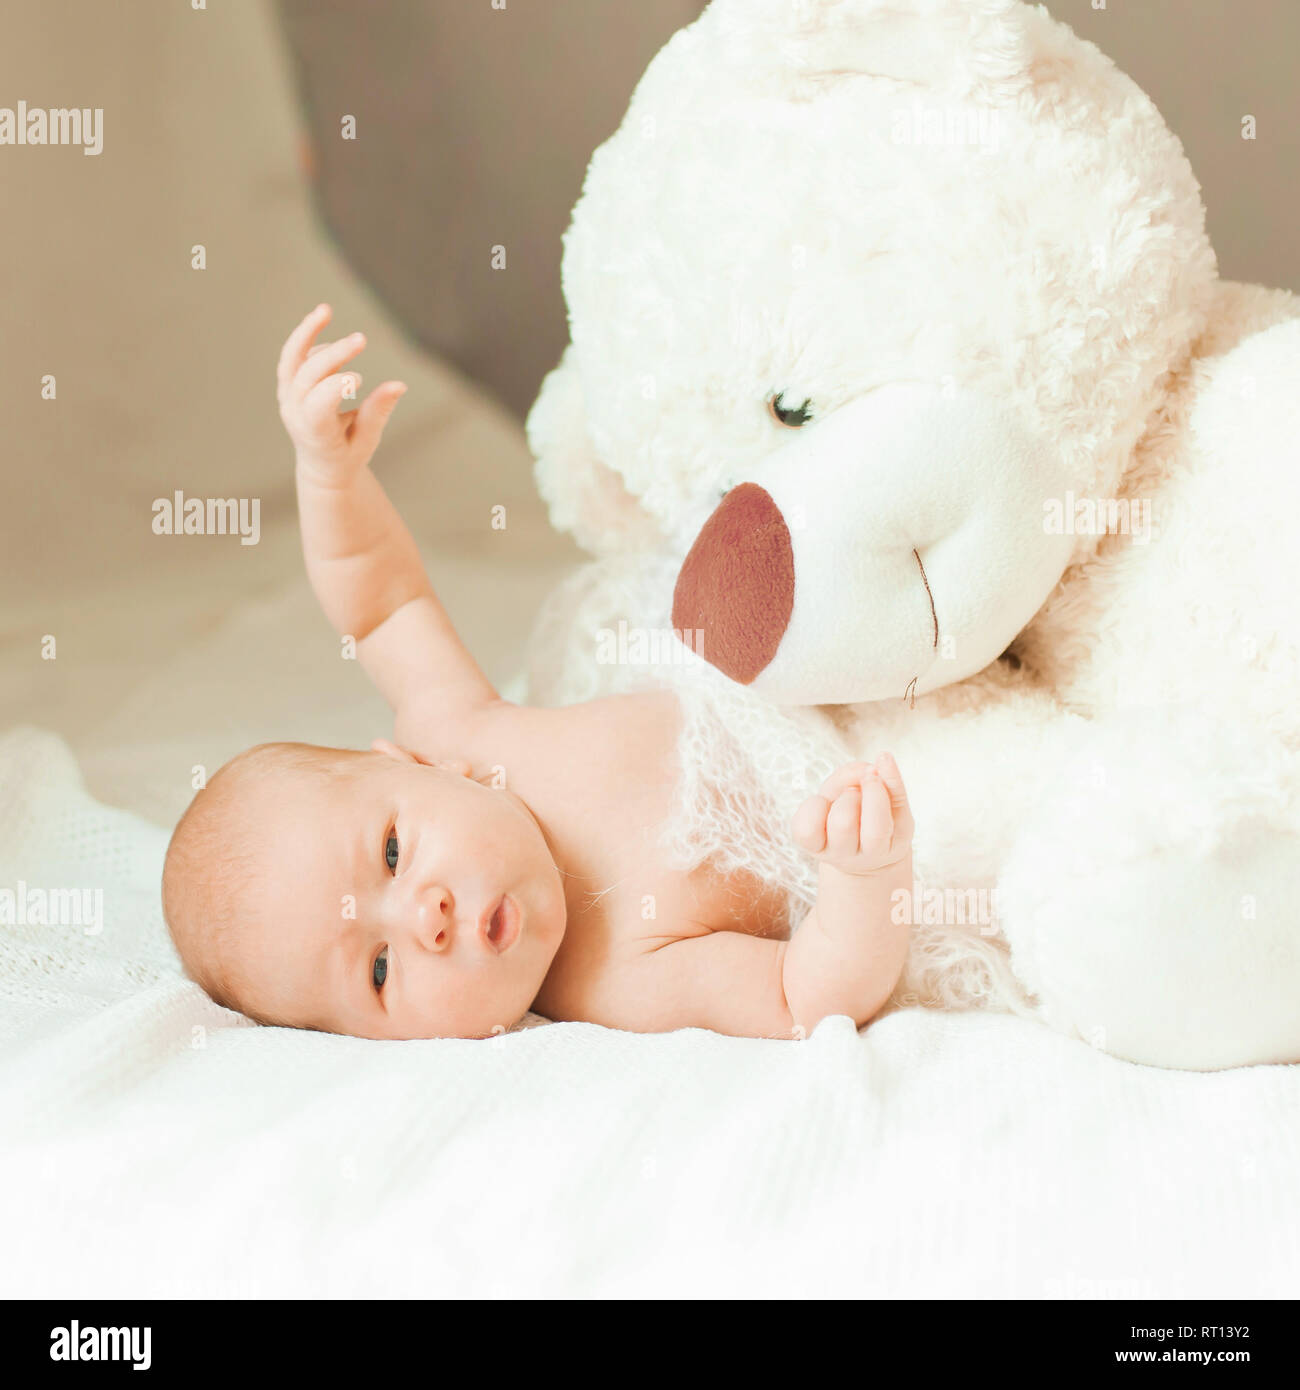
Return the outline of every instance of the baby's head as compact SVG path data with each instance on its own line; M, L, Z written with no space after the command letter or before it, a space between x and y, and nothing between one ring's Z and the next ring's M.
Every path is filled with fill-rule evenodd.
M163 872L163 912L188 973L218 1002L263 1022L378 1038L479 1037L512 1025L529 1010L565 933L566 911L562 878L540 825L517 795L473 781L467 763L428 764L382 741L370 753L285 743L256 746L228 762L196 796L173 832Z

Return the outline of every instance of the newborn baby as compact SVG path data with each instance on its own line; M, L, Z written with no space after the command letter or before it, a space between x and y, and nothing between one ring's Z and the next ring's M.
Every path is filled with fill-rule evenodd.
M794 842L819 861L817 902L792 935L781 893L748 874L671 868L657 838L671 808L680 707L666 690L614 696L556 709L523 707L502 699L461 643L424 572L417 546L368 466L387 420L406 387L392 380L376 387L355 411L339 413L360 379L342 369L365 345L361 333L313 347L331 312L321 304L286 340L278 367L280 413L296 449L296 480L306 566L315 594L339 633L355 638L358 658L394 710L394 737L365 752L290 744L261 745L233 758L197 795L172 834L163 873L163 913L188 972L220 1003L260 1021L374 1038L485 1037L509 1028L531 1008L554 1020L581 1020L642 1032L698 1026L741 1036L799 1037L833 1013L866 1023L888 999L904 967L908 927L891 908L895 890L910 889L912 818L893 758L841 767L794 815Z

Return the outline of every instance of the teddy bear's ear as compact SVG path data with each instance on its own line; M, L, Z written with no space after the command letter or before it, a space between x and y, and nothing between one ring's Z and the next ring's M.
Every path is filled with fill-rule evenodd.
M939 90L963 90L979 85L992 92L1021 85L1027 78L1026 6L1019 0L713 0L705 16L715 26L730 60L760 78L771 73L791 84L823 85L841 77L868 76Z
M547 504L553 526L571 533L580 545L597 556L651 548L663 539L658 527L623 484L622 479L599 459L588 432L581 382L570 343L557 366L546 376L526 421L527 438L535 459L535 475L539 492Z

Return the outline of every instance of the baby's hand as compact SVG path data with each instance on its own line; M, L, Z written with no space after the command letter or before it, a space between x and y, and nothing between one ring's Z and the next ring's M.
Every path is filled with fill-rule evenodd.
M825 863L847 874L870 874L897 864L909 854L914 826L902 779L892 755L884 754L873 764L861 762L845 765L830 776L817 794L806 800L793 817L792 830L796 844Z
M343 399L355 400L361 381L360 373L338 371L365 347L365 336L359 332L338 341L312 346L313 339L331 318L331 308L323 303L306 316L285 341L278 363L278 396L280 416L296 448L299 465L317 481L330 484L348 481L371 460L389 416L407 387L399 381L387 381L375 388L356 410L338 412Z

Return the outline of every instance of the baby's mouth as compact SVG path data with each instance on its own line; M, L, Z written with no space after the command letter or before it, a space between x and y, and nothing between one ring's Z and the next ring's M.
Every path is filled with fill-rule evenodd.
M480 929L489 946L500 955L508 950L520 936L521 914L516 902L507 895L503 895L493 906L480 925Z

